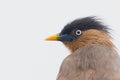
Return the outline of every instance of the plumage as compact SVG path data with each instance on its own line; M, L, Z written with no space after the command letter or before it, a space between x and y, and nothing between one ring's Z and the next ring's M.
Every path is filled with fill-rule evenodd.
M67 57L65 58L61 66L60 71L58 75L57 80L120 80L120 64L119 60L120 62L119 56L116 51L112 48L109 47L105 45L96 44L93 44L89 45L82 47L78 49Z
M73 31L71 30L78 29L79 29L83 31L90 29L94 29L101 30L107 32L108 32L109 28L103 24L103 23L98 20L98 18L94 17L86 17L84 18L80 19L82 18L78 19L77 19L73 21L70 23L69 23L65 26L64 27L60 34L69 34Z
M116 50L115 46L114 45L111 41L110 38L111 38L108 30L110 29L108 27L104 25L94 17L85 17L87 18L78 19L66 25L63 29L59 34L48 37L46 40L57 40L62 42L71 52L71 54L64 59L61 65L57 78L57 80L120 80L120 57Z

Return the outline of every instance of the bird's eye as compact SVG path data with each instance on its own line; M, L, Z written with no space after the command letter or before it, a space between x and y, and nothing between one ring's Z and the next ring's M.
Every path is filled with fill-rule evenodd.
M81 33L81 30L76 30L75 33L77 36L81 35L82 31Z

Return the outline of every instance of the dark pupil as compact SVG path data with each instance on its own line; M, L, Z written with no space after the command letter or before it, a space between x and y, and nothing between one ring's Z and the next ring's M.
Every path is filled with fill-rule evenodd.
M80 34L79 30L77 33Z
M77 30L77 34L80 34L79 30L78 32Z

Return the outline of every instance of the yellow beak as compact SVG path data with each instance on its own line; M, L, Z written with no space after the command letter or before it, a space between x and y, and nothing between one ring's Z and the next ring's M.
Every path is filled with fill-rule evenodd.
M58 40L59 36L56 34L49 36L44 40L51 41Z

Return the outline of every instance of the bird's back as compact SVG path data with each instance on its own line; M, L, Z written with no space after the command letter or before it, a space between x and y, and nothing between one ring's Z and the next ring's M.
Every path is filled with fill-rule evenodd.
M120 61L119 63L120 59L119 56L116 51L112 48L109 47L105 45L95 44L90 44L92 45L85 46L78 49L73 53L69 55L69 56L65 58L62 64L58 75L57 80L120 80Z

